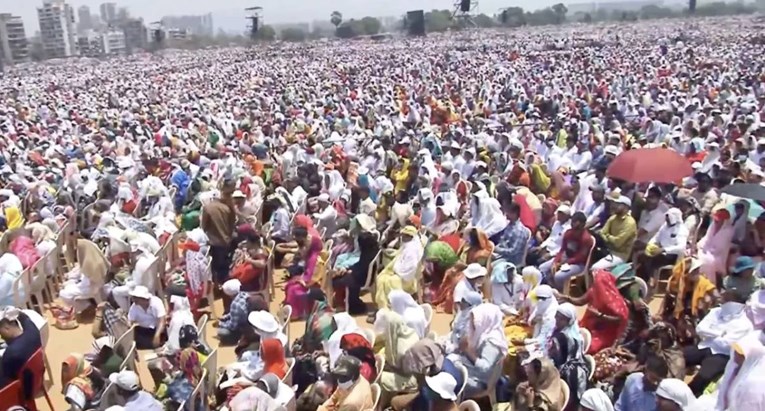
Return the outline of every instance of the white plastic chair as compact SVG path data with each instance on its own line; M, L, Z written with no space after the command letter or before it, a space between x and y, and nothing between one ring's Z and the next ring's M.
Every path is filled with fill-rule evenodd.
M374 383L375 383L379 382L380 378L385 366L386 362L385 358L383 355L379 354L375 354L374 356L375 360L376 376Z
M596 363L594 358L592 355L586 354L584 357L585 361L588 365L589 369L590 369L588 375L588 380L591 381L594 375L594 374L596 367Z
M295 358L287 358L286 361L288 368L284 378L281 381L287 385L291 386L293 378L292 373L295 366L296 362Z
M582 337L582 343L583 353L587 353L590 347L592 338L590 331L584 327L580 328L580 333Z
M124 333L119 337L115 340L114 348L117 354L124 357L129 353L130 348L134 345L135 341L135 325L133 325Z
M203 314L198 320L196 325L198 333L202 343L209 346L207 342L206 333L206 327L208 320L209 322L209 317L207 314Z
M487 389L471 398L478 398L489 397L490 405L493 409L497 403L496 392L496 386L502 373L503 363L500 361L495 364L491 374L487 383Z
M290 335L290 326L289 328L292 313L293 309L290 305L285 305L280 308L277 319L281 323L282 327L282 331L287 337L289 343L291 342Z
M370 329L362 329L362 331L365 337L370 343L373 347L376 339L376 336L374 331Z
M570 388L565 381L561 379L560 382L562 387L563 395L563 405L562 409L566 409L567 406L570 399Z
M374 399L372 408L370 408L374 411L376 411L379 405L380 400L381 396L381 388L377 383L373 383L372 385L371 383L371 390L373 399Z
M197 400L202 401L202 411L206 411L208 407L206 406L205 401L206 396L205 393L205 382L207 378L207 370L203 370L203 374L188 400L180 404L179 410L197 411ZM186 406L186 402L190 401L188 408Z
M459 407L459 411L481 411L479 406L475 401L471 400L467 400L460 403Z
M649 289L647 283L643 279L639 277L635 277L635 282L639 285L640 289L640 290L639 294L641 298L647 298L649 294Z
M456 367L459 370L463 380L463 382L457 394L457 400L460 401L464 392L468 378L468 371L466 367L462 364L457 362Z
M426 335L428 331L429 332L434 313L433 307L429 304L428 303L424 303L419 306L423 309L426 321Z
M46 369L51 382L53 382L54 378L52 372L52 368L49 362L48 356L46 352L46 348L49 340L50 332L50 326L49 321L44 316L45 322L39 330L43 351L43 356Z
M137 343L133 342L124 358L124 359L120 366L120 371L127 369L135 371L136 355L136 344Z
M216 383L217 369L217 363L218 349L216 348L211 352L202 364L202 366L205 370L207 374L207 383L206 392L210 393L214 392Z

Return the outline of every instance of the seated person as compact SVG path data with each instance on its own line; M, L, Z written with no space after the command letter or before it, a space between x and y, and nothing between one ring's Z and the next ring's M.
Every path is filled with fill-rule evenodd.
M464 394L466 398L470 398L481 393L487 389L487 384L494 369L502 360L508 352L508 343L504 332L502 311L494 304L485 303L472 308L469 321L473 323L467 327L467 333L460 339L458 351L459 360L466 368L468 372L468 379L466 383Z
M231 411L250 411L254 410L263 411L274 411L282 407L289 409L295 409L289 407L295 400L295 393L290 387L285 384L274 374L269 373L264 375L252 386L244 389L235 395L230 401L228 406Z
M95 349L91 366L98 370L102 377L107 378L112 374L120 371L120 366L125 359L117 353L114 348L115 338L108 336L107 336L96 339L93 343Z
M648 243L642 255L638 253L638 261L637 270L640 277L650 283L654 272L663 266L676 264L678 258L682 258L688 242L689 232L687 228L683 223L681 210L675 208L670 208L665 215L665 222Z
M677 332L678 343L691 343L695 337L695 329L699 320L705 317L709 310L716 305L719 298L719 293L715 285L705 276L701 274L702 263L699 259L687 257L677 262L668 281L667 290L659 312L663 319L674 326Z
M516 390L513 409L516 411L536 411L541 410L558 411L562 411L564 406L564 396L562 384L566 384L560 378L559 374L553 363L549 359L543 358L534 358L524 365L524 369L529 380L519 384Z
M33 374L28 372L21 376L20 373L25 364L42 345L39 331L31 319L15 307L4 307L0 312L0 339L6 343L6 348L0 360L0 389L21 378L26 399L32 399L34 394L33 389Z
M571 210L568 205L564 204L557 207L555 214L556 218L549 234L538 246L530 248L528 253L527 262L531 265L538 266L548 261L560 252L565 233L571 226Z
M267 286L266 269L268 254L263 248L261 238L253 229L248 226L244 229L240 229L239 231L244 240L236 251L230 279L235 279L241 281L241 287L243 291L261 291Z
M247 319L250 312L250 302L251 298L250 294L241 290L241 282L236 279L232 279L225 282L222 287L223 292L230 298L232 298L228 313L221 317L217 325L218 328L217 335L222 344L230 345L236 343L239 339L242 333L243 328L249 326Z
M695 404L696 398L688 386L683 380L671 378L666 378L660 383L656 391L657 401L657 411L684 411L690 409L691 404Z
M62 362L61 381L66 402L70 405L72 410L85 410L93 408L94 402L98 400L101 392L105 385L103 378L80 354L71 354Z
M631 214L631 200L626 195L620 195L615 198L610 198L611 202L610 206L613 213L608 219L599 233L607 248L609 254L605 257L593 264L592 270L607 269L622 263L627 262L637 235L637 225Z
M371 409L374 403L370 383L360 375L360 361L354 357L348 356L342 356L337 362L331 374L337 382L337 387L335 391L328 400L318 407L318 411L336 411L345 406L352 406L354 409L363 410Z
M374 300L378 309L389 308L389 295L392 290L403 290L411 295L417 292L417 274L421 268L420 264L424 253L424 246L416 228L411 225L409 225L400 230L400 247L395 256L390 262L377 276L375 280L375 291ZM370 314L369 320L373 320L373 314Z
M580 274L583 270L586 264L594 240L585 226L586 218L582 212L576 212L571 219L571 228L564 233L561 240L561 245L559 250L553 259L542 264L539 268L545 276L552 280L552 282L557 289L561 290L567 281L571 278Z
M151 294L147 288L142 286L137 286L129 293L133 300L128 313L128 319L131 325L136 325L135 332L135 339L136 345L139 350L151 349L160 347L163 342L165 331L167 315L165 306L161 299Z
M650 354L646 361L643 372L636 372L629 375L626 380L622 391L614 406L615 411L657 411L657 406L656 391L661 381L667 377L668 371L668 367L666 363L662 358Z
M164 411L162 404L151 394L141 388L138 375L134 371L124 370L109 377L109 381L116 386L117 396L123 400L124 404L124 410L129 411L137 410L144 411Z
M456 402L457 398L455 391L459 389L455 378L447 372L442 372L432 376L425 377L424 389L426 393L426 397L430 400L429 403L428 411L458 411L458 406Z

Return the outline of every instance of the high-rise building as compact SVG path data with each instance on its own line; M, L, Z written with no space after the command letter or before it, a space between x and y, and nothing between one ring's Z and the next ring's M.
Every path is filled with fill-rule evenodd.
M37 9L42 43L45 56L49 58L62 58L75 56L79 55L77 37L75 30L75 18L73 8L63 0L44 0L43 6Z
M78 21L77 29L79 33L81 33L87 30L93 29L94 27L93 21L90 9L89 7L84 5L84 6L79 7L77 11Z
M25 62L29 60L29 49L23 22L20 17L9 14L0 14L0 57L6 65Z
M117 16L117 8L116 3L109 2L105 3L101 3L100 8L99 7L101 20L105 23L108 24L115 20Z
M163 26L174 29L180 29L177 31L185 31L193 35L210 37L214 36L212 15L210 13L203 15L171 16L166 16L162 18Z
M78 39L78 44L81 56L95 58L101 57L105 54L104 47L104 41L103 36L94 30L90 29L79 34Z
M120 55L125 54L126 50L126 40L124 32L120 30L111 30L102 34L104 46L104 53L108 55Z
M137 50L146 50L148 47L148 31L142 19L130 19L121 22L121 27L125 36L126 52L129 54Z

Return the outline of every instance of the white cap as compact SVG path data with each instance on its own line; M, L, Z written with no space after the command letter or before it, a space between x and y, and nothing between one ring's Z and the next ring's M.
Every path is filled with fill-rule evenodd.
M457 386L457 382L453 376L445 372L441 372L433 376L426 376L425 379L427 386L441 398L445 400L456 400L456 396L454 392Z
M618 149L614 146L609 145L604 148L604 153L608 154L617 155L618 153Z
M152 296L147 287L143 286L137 286L130 292L130 296L137 298L148 299L150 299Z
M613 200L617 203L623 204L629 207L631 207L631 201L628 196L620 195L617 199Z
M566 204L562 204L556 209L556 213L561 212L565 214L570 215L571 213L571 207Z
M696 398L691 390L685 382L681 380L672 378L666 378L660 383L656 391L656 396L662 398L672 401L682 409L685 410L696 400Z
M330 201L330 197L328 194L324 193L323 193L318 196L317 195L317 200L322 202L326 202L329 203Z
M232 195L233 198L246 198L246 195L240 190L236 190Z
M248 322L258 331L269 334L274 333L278 331L280 326L278 322L272 314L266 311L256 311L249 314L248 318Z
M463 272L466 278L473 279L485 276L488 270L482 265L476 263L472 263L465 268Z
M236 279L232 279L227 281L222 285L222 289L225 294L230 297L233 297L237 295L241 289L241 284L240 280Z
M118 373L114 373L109 376L109 380L113 383L118 387L128 391L135 391L140 389L139 377L134 371L128 370L124 370Z

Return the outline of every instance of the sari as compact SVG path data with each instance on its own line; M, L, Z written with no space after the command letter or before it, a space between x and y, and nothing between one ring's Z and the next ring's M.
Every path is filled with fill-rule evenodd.
M537 377L536 381L527 381L520 384L516 390L515 403L513 409L516 411L529 411L542 409L554 411L559 411L563 410L565 398L564 399L562 383L559 373L552 362L548 358L543 358L538 360L541 364L541 370ZM528 399L524 394L529 387L534 391L532 403L527 403Z
M282 380L285 376L288 368L285 358L285 354L284 347L280 340L274 338L261 340L261 346L262 358L264 365L263 374L272 373Z
M6 228L9 230L19 228L24 225L24 218L22 217L20 209L17 207L13 206L5 208L4 214L6 221Z
M665 299L671 299L674 294L674 308L671 314L675 319L680 319L687 310L695 318L700 318L699 314L700 304L704 298L717 288L709 279L704 276L699 276L695 284L690 276L690 272L694 270L696 263L689 258L679 260L672 269L672 273L667 285L668 293ZM690 296L690 303L687 307L685 303Z
M352 333L357 333L361 331L353 318L348 313L342 312L333 315L333 320L336 326L335 330L324 344L324 351L328 353L329 359L329 363L330 369L334 367L337 360L342 356L341 341L343 336Z
M70 386L76 387L84 396L85 404L80 404L89 409L97 398L98 392L91 379L91 375L93 375L93 369L90 363L86 360L82 354L71 354L62 361L61 376L61 384L66 395Z
M385 329L383 335L385 343L385 356L386 364L390 364L395 369L403 369L404 363L405 355L420 339L415 330L406 325L404 319L398 314L392 311L386 311L381 315L385 316ZM414 389L418 386L416 380L413 376L407 375L401 375L391 371L384 371L383 369L379 383L382 389L390 393L395 393Z
M372 347L368 340L363 336L357 333L347 333L341 339L340 344L340 348L348 355L355 357L361 361L360 373L368 382L374 382L378 373L383 370L376 370L376 361Z
M454 290L457 284L464 279L463 269L468 265L474 263L485 265L491 257L491 252L493 245L489 240L485 232L477 228L473 228L468 230L468 237L472 237L471 232L477 239L477 243L468 242L464 243L459 253L461 264L456 267L449 268L445 273L444 278L435 294L431 304L437 309L449 314L453 313L454 309Z
M629 311L626 303L616 286L616 278L605 270L595 271L592 288L588 290L585 297L590 307L605 315L620 317L621 321L616 325L609 323L605 323L588 308L580 322L580 326L591 331L592 339L588 354L594 355L603 349L614 345L623 334L628 324L629 318Z
M392 290L403 290L410 294L417 293L417 275L420 269L422 259L424 252L424 246L416 232L413 239L402 245L401 249L397 252L395 257L376 278L376 283L374 300L377 305L378 309L388 308L388 296ZM414 227L408 226L414 231Z
M551 178L546 174L541 165L536 163L529 166L531 186L532 191L537 194L546 194L552 183Z
M302 215L295 216L295 225L304 227L308 230L309 236L310 246L304 261L304 271L302 276L297 276L290 279L285 286L286 304L292 306L293 310L292 319L299 319L306 315L308 309L307 304L307 293L313 282L314 278L314 274L319 262L319 258L323 248L322 241L319 234L314 227L309 217Z
M702 272L712 283L716 283L718 273L727 273L727 265L729 252L733 243L734 227L729 220L729 213L725 210L718 210L714 215L714 221L703 238L698 242L698 257L702 264Z
M314 301L313 309L309 314L306 323L304 334L301 341L301 353L310 354L323 348L322 343L328 340L334 331L333 320L334 310L326 300Z

